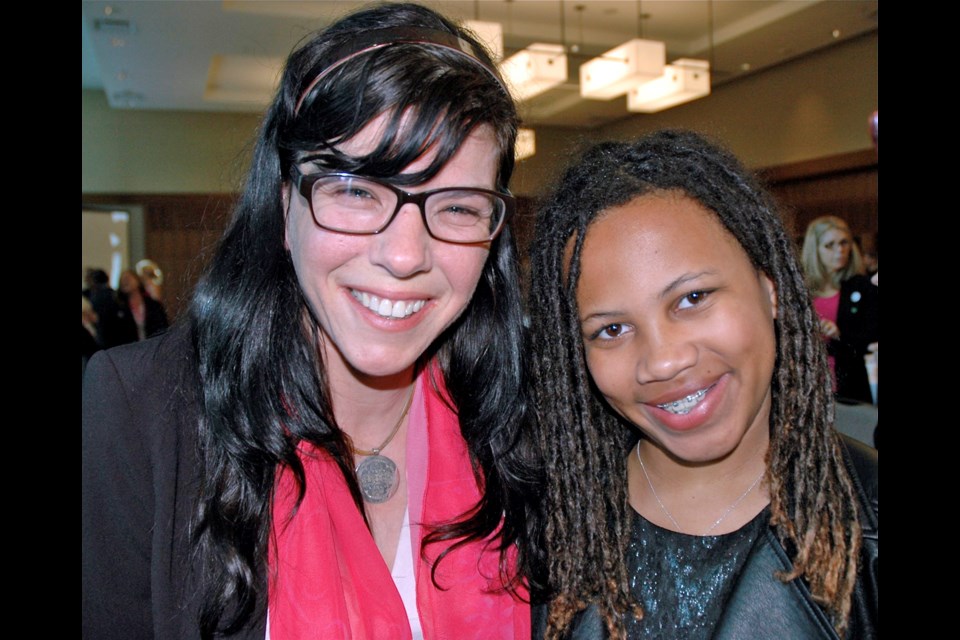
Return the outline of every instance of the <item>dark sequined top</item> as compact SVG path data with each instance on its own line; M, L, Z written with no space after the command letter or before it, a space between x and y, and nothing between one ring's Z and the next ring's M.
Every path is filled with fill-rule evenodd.
M627 628L630 639L648 638L696 640L710 637L733 587L754 543L769 520L769 510L765 509L739 530L727 534L711 536L694 536L663 529L634 512L631 538L627 553L631 591L643 607L645 614L643 621L627 619Z

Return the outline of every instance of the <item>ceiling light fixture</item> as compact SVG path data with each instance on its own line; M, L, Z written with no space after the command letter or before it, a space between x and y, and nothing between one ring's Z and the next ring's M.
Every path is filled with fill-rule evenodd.
M707 96L711 93L711 75L710 70L713 65L714 52L713 31L713 0L709 0L707 10L707 30L709 41L709 52L710 60L705 60L682 58L665 67L663 73L659 78L632 88L628 94L627 105L628 111L642 113L654 113ZM638 2L638 14L643 17Z
M658 78L663 72L666 58L665 43L644 39L644 19L650 17L642 11L642 0L637 0L637 37L582 64L580 68L580 93L583 98L608 100L626 93L639 84ZM585 5L580 5L580 10L584 9Z
M544 43L533 43L502 62L501 70L516 99L522 102L562 84L567 81L567 58L564 46Z
M711 90L710 67L708 60L679 59L666 66L661 77L633 88L628 92L627 107L629 111L641 113L654 113L709 95Z
M533 43L503 61L501 71L517 102L523 102L552 89L566 82L568 78L568 62L566 52L566 28L564 16L564 2L560 1L559 22L560 34L563 44Z
M581 96L585 98L598 99L610 99L628 92L637 85L657 79L664 73L666 54L665 43L644 38L644 20L651 17L643 12L642 0L637 0L636 14L637 20L637 38L629 41L583 64L580 69Z
M664 71L666 55L665 42L635 38L581 65L580 70L580 93L583 98L607 100L624 94L639 84L660 78Z

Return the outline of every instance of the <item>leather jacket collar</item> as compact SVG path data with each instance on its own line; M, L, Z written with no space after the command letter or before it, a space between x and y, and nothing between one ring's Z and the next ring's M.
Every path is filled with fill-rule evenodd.
M791 559L779 542L773 529L768 527L761 533L754 545L714 632L714 640L755 640L759 638L776 638L780 640L840 640L829 619L814 601L805 583L801 579L784 583L774 575L792 568ZM858 497L858 508L863 536L859 572L853 595L847 638L875 640L878 636L878 459L876 450L845 436L841 436L844 460ZM592 607L575 617L566 637L579 640L600 640L608 637L605 626ZM533 638L542 637L546 624L546 605L538 605L533 608Z
M838 636L828 618L814 601L802 579L784 583L774 577L776 572L789 570L792 566L790 558L779 542L773 530L768 528L757 540L716 628L714 638L718 640L773 638L789 640L827 639L838 640ZM852 600L847 637L855 640L878 638L878 459L876 451L844 436L842 440L844 460L857 494L861 526L863 534L859 572Z

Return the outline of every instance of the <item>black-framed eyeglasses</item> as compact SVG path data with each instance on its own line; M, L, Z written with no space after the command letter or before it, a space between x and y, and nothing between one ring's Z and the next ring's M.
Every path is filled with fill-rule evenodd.
M472 244L490 241L497 237L507 220L513 215L516 205L512 195L486 189L469 187L448 187L411 194L383 181L347 173L327 172L305 175L294 165L291 175L299 193L309 202L315 223L323 229L347 234L362 235L378 234L388 227L405 204L411 203L417 205L429 235L437 240L460 244Z

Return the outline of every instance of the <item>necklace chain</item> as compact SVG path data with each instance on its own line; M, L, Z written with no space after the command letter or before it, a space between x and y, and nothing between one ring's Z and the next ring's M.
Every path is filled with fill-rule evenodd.
M643 474L652 493L662 512L674 526L677 531L684 533L686 532L672 515L663 502L656 491L646 469L640 453L640 442L637 443L636 450L636 454ZM721 515L702 535L707 536L723 522L733 511L759 484L765 473L765 468L751 484L736 500L731 503Z
M379 455L382 450L387 446L397 434L402 423L407 414L411 404L413 393L412 388L406 400L400 416L386 440L378 447L368 450L357 448L351 445L351 450L354 455L369 456Z

